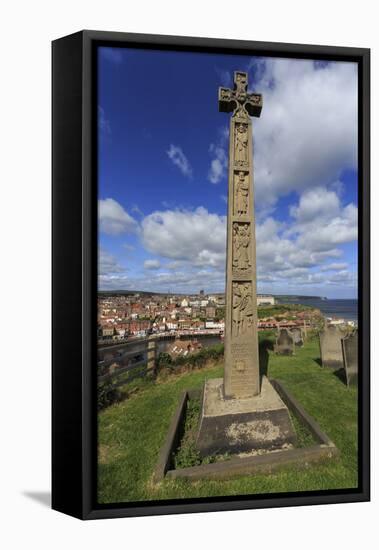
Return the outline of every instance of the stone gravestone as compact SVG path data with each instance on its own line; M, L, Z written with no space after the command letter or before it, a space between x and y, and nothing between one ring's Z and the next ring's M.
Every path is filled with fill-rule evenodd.
M252 126L250 116L260 116L262 105L262 95L247 92L247 73L236 71L234 75L234 89L219 88L219 108L220 112L233 112L230 122L227 235L226 298L224 372L224 379L215 379L207 381L204 386L202 413L196 446L203 455L219 452L250 450L254 448L272 448L279 447L296 439L287 408L266 377L260 378L257 321L256 278L256 246L253 187Z
M302 330L303 334L303 338L304 342L306 341L308 336L307 331L307 326L305 320L304 321L303 328Z
M296 327L291 330L291 335L293 338L294 345L298 347L303 347L304 343L304 338L302 329L298 327Z
M276 341L276 345L274 347L274 352L278 354L285 355L293 355L294 351L294 340L293 336L290 331L285 328L280 328Z
M320 348L322 366L338 370L344 368L342 350L341 339L347 334L338 327L333 325L329 325L319 334Z
M347 385L357 385L358 381L358 331L356 330L352 333L347 335L341 340L343 360L346 377Z

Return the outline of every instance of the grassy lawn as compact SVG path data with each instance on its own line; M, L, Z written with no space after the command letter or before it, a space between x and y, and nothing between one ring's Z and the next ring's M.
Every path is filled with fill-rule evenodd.
M319 349L317 340L311 340L292 357L278 356L267 350L270 345L270 334L260 334L261 344L260 362L262 371L267 373L269 377L281 380L335 443L342 456L333 462L316 465L306 470L288 468L271 475L244 476L224 481L165 481L157 485L152 484L152 474L173 413L177 405L178 397L184 389L201 388L205 379L222 376L223 371L222 364L197 370L179 375L171 375L163 383L145 382L139 392L123 402L109 407L99 414L99 445L98 500L103 503L164 499L298 491L357 487L357 392L355 388L348 388L332 371L322 368L319 363Z

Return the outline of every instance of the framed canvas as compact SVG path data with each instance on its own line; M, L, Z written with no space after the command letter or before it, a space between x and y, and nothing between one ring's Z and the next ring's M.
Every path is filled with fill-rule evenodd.
M370 156L369 49L85 31L53 41L53 293L52 508L82 519L364 501L369 500L370 381L369 360L369 185Z

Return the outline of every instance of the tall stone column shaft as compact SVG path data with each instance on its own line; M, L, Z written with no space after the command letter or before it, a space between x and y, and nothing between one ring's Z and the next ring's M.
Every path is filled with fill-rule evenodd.
M260 394L259 354L257 326L256 271L256 247L253 181L252 121L248 116L239 117L234 114L230 120L227 235L226 292L225 345L224 394L226 398L248 398Z

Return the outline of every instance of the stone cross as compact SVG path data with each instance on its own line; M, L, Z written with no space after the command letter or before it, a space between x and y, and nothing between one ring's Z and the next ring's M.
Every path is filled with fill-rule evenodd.
M259 353L257 327L256 271L256 246L253 186L252 128L251 116L259 117L262 109L262 94L248 93L247 88L248 82L247 73L238 71L234 75L234 89L219 88L219 112L233 112L230 122L228 197L227 236L226 296L225 341L224 397L229 398L249 398L260 394Z

